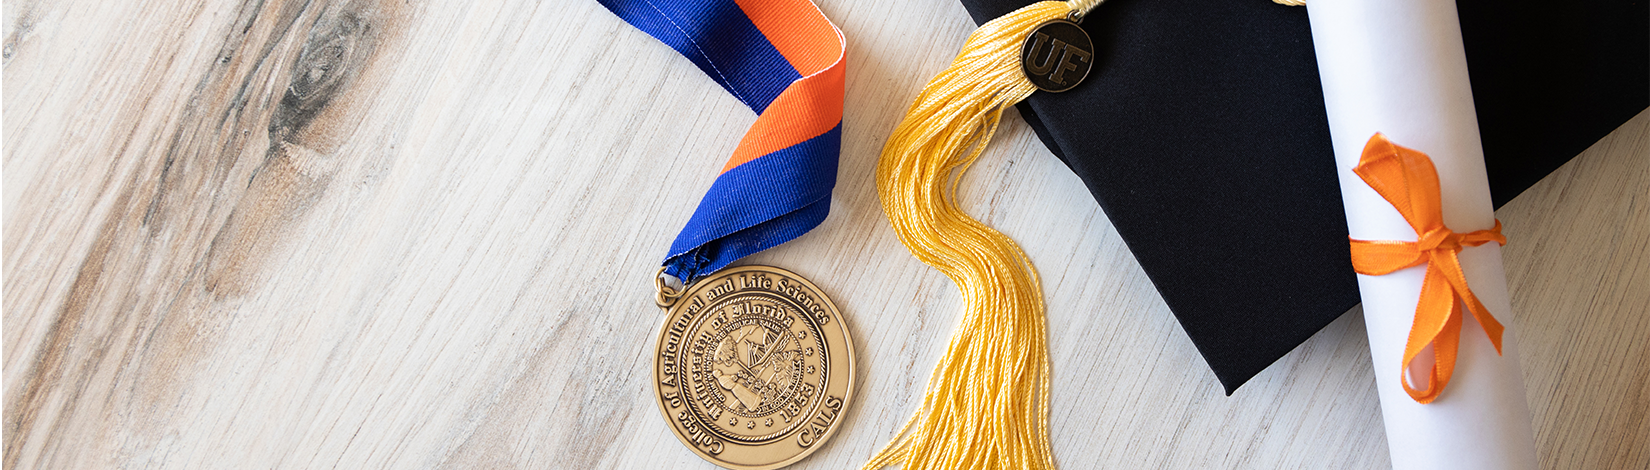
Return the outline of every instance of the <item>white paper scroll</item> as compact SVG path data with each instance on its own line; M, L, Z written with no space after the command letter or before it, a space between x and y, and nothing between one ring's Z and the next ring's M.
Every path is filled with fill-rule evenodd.
M1453 0L1310 0L1307 5L1350 235L1356 239L1414 241L1417 235L1394 208L1352 171L1368 139L1379 131L1394 143L1429 154L1436 167L1442 187L1442 207L1445 225L1459 234L1494 227L1494 217L1456 9ZM1506 328L1500 357L1470 313L1463 322L1458 361L1452 378L1437 401L1424 405L1415 402L1400 386L1401 361L1422 284L1424 265L1381 276L1358 276L1378 389L1394 469L1536 469L1537 465L1532 428L1521 376L1511 307L1497 244L1465 248L1459 256L1472 291Z

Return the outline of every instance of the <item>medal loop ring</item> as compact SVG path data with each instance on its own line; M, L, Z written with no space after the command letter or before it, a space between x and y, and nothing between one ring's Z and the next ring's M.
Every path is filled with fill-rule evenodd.
M665 267L661 266L656 273L654 277L656 292L656 305L663 309L668 310L683 294L683 290L673 289L667 285L664 279Z

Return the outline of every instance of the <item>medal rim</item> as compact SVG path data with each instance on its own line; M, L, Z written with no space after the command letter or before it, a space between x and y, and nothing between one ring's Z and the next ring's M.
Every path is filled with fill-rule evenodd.
M754 465L744 465L717 459L688 440L679 429L662 394L660 354L672 320L681 309L704 289L715 284L711 280L746 272L762 272L780 275L800 282L819 298L842 334L847 360L846 370L847 382L842 400L844 415L853 402L857 379L857 355L851 333L839 309L826 293L810 280L794 272L778 267L754 264L728 267L683 288L680 297L664 314L656 334L652 365L654 400L671 433L686 447L703 460L722 467L738 470L773 470L796 463L822 448L837 432L845 420L845 416L840 416L825 431L814 444L792 456L772 464Z

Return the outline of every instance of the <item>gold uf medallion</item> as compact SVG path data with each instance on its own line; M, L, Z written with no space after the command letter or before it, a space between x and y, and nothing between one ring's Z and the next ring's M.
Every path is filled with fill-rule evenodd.
M743 266L724 269L695 283L672 302L660 301L670 306L658 337L654 369L656 396L660 409L678 438L702 458L727 468L760 470L778 468L800 460L819 447L839 426L854 389L854 348L838 310L816 286L792 272L765 266Z
M1041 91L1057 93L1072 89L1084 80L1093 66L1095 49L1089 36L1077 23L1068 19L1056 19L1041 24L1027 36L1022 49L1022 70L1027 79Z

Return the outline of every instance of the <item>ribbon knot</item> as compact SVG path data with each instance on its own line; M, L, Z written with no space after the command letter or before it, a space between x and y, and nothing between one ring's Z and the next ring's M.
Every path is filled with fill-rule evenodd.
M1430 344L1434 350L1434 362L1427 388L1417 389L1410 384L1407 373L1400 376L1406 392L1419 403L1426 404L1437 398L1451 377L1458 351L1463 304L1481 325L1499 355L1504 328L1487 310L1469 288L1457 255L1464 247L1494 242L1506 245L1498 219L1492 229L1461 233L1454 232L1443 224L1439 180L1430 158L1424 153L1393 144L1378 132L1370 139L1353 171L1396 208L1418 235L1416 242L1351 240L1351 257L1356 272L1367 275L1382 275L1423 264L1427 265L1413 325L1405 348L1401 373L1410 370L1412 361Z
M1461 248L1460 244L1461 236L1452 231L1447 228L1440 227L1419 236L1417 242L1419 250L1429 252L1439 249L1443 249L1458 252Z

